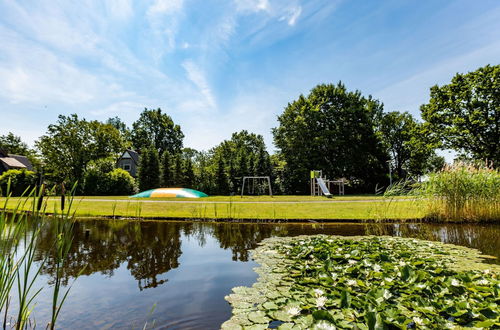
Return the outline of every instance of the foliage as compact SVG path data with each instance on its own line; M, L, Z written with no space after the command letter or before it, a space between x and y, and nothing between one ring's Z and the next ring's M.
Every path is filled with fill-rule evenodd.
M29 148L27 144L23 142L19 136L15 136L11 131L6 135L0 135L0 149L10 154L21 155L25 156L29 159L33 166L33 167L38 168L40 165L40 161L35 151Z
M36 185L37 177L35 173L31 171L29 171L22 169L24 170L10 170L6 171L0 175L0 195L6 194L8 190L13 196L19 196L28 190Z
M383 138L383 142L392 161L394 181L404 179L408 176L419 176L423 174L430 168L429 163L435 155L434 150L436 146L423 132L422 125L416 121L410 113L406 112L401 113L395 111L384 114L380 123L380 132Z
M181 130L180 126L175 124L171 118L159 108L155 110L144 109L138 120L133 123L132 127L132 139L134 148L141 152L152 145L157 151L161 155L164 151L168 151L173 154L180 152L183 144L184 135Z
M130 195L134 193L136 189L135 179L126 171L120 168L117 168L106 174L106 179L108 183L108 189L107 194L117 196L126 195Z
M143 191L151 189L158 188L160 183L160 171L159 158L158 151L154 147L150 147L143 150L141 154L139 166L138 171L138 180L139 190Z
M83 191L85 195L91 195L89 196L98 195L107 195L109 191L109 183L107 179L107 174L114 169L114 160L111 158L105 158L103 159L98 159L94 161L90 161L85 172L83 182Z
M422 117L427 123L429 133L441 138L445 146L466 154L470 155L475 159L493 161L494 166L500 165L500 148L498 147L500 139L500 65L492 66L488 65L466 74L457 74L448 85L432 87L430 91L430 99L429 103L421 106Z
M68 256L68 252L72 244L72 236L73 220L71 216L72 197L70 197L69 206L65 212L56 210L56 214L58 225L56 236L56 242L52 244L47 255L40 254L35 247L38 243L43 226L47 223L48 218L44 215L47 207L47 202L41 194L37 195L33 189L27 197L19 200L13 212L8 211L6 207L8 200L0 211L0 313L3 317L3 328L25 329L37 326L31 319L31 314L37 303L37 297L44 287L37 287L39 277L51 252L55 255L53 263L56 267L56 271L53 277L53 284L52 305L48 308L52 311L51 320L47 324L47 328L54 329L63 305L72 286L68 286L63 292L61 285L61 271ZM17 300L15 316L10 315L10 311L12 299L9 295L15 295ZM31 209L28 218L28 213L21 210L31 199Z
M172 169L172 157L169 151L164 151L161 157L160 172L160 183L161 187L172 187L173 185L173 179L174 175Z
M470 163L458 163L451 166L447 166L441 171L433 173L429 176L429 180L423 184L419 192L425 197L427 197L429 202L429 217L447 221L496 221L500 220L500 171L484 164L475 165Z
M214 184L215 188L214 193L221 194L238 193L241 185L241 180L243 176L251 176L255 175L264 176L272 176L272 171L270 157L266 149L263 136L252 133L242 129L242 131L233 133L230 140L225 140L217 146L211 151L211 168L214 174L215 180Z
M29 149L27 144L23 142L19 136L15 136L12 132L10 132L6 135L1 135L0 138L0 150L4 150L11 154L24 155L30 154L31 150Z
M46 175L55 182L61 182L67 180L71 183L82 182L83 176L90 161L102 158L113 157L122 152L126 145L119 132L116 128L109 124L104 124L97 121L88 121L84 119L80 119L74 114L69 116L60 115L56 124L52 124L48 126L47 133L39 139L36 143L42 154L44 165Z
M377 131L382 114L382 104L377 100L362 96L359 91L349 92L341 82L336 85L318 85L306 96L301 96L286 107L284 111L278 118L279 126L273 129L274 141L279 150L280 155L286 163L284 173L285 189L288 194L304 194L309 192L309 171L315 169L321 169L328 178L337 178L344 177L357 184L358 188L365 191L372 191L376 184L385 184L388 180L387 156Z
M411 239L383 237L361 237L347 238L319 235L290 238L267 239L254 253L254 258L263 265L258 271L260 275L258 282L251 288L239 287L233 289L233 293L226 298L233 306L233 317L222 325L223 329L249 328L256 329L266 329L272 323L280 329L346 329L426 328L454 329L460 327L492 327L500 325L499 301L500 295L499 267L480 263L479 253L471 249L434 242Z
M132 134L130 129L122 120L122 119L117 116L110 118L104 123L111 125L117 129L120 133L122 137L122 138L125 142L126 148L130 148L132 145L132 139L131 134Z

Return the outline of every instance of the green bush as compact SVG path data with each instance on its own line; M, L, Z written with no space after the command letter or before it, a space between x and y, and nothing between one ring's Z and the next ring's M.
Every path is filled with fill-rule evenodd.
M0 175L0 195L6 195L7 193L9 181L11 182L10 187L10 193L14 196L18 196L22 194L27 189L31 187L32 189L36 184L37 178L35 172L31 171L23 170L9 170Z
M429 199L430 217L442 220L453 221L496 221L500 220L500 174L499 170L483 165L476 165L464 163L460 163L452 166L447 166L441 171L433 173L429 176L429 180L422 185L422 189L423 195Z
M135 179L126 171L122 169L115 169L113 160L107 159L100 159L89 164L84 176L83 191L85 195L96 195L100 196L107 195L128 195L135 192Z
M108 194L113 195L129 195L135 193L135 179L126 171L120 168L118 168L106 174L108 190Z

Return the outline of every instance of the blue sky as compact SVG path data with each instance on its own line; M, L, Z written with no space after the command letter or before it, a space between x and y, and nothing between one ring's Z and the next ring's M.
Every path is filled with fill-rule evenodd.
M271 128L277 126L276 118L287 104L319 83L343 81L350 90L357 89L384 102L386 111L409 111L418 116L420 105L428 100L430 85L447 83L456 72L467 72L487 64L500 64L500 0L468 1L428 0L424 1L248 0L155 0L134 2L130 0L84 1L0 1L0 135L11 131L32 144L60 114L76 113L88 119L104 120L119 115L129 126L144 108L161 108L183 127L186 146L205 150L230 137L231 133L243 129L262 134L272 150Z

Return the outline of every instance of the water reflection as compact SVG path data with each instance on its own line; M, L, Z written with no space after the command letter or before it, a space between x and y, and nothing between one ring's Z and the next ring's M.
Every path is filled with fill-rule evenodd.
M249 261L249 250L256 247L259 242L268 237L275 236L290 236L320 233L338 235L384 235L408 237L441 241L475 248L500 258L500 243L498 238L500 225L444 225L422 224L262 224L175 222L137 222L115 221L80 221L74 225L74 242L66 263L64 272L65 284L80 272L84 275L100 273L109 277L113 276L114 270L125 264L131 275L136 281L140 290L156 287L167 282L167 278L160 276L178 267L182 249L181 235L195 240L202 249L208 236L216 239L221 249L232 251L232 261ZM43 256L51 253L55 232L54 222L49 222L42 228L38 250L38 259L41 260ZM42 272L51 276L55 273L51 255Z
M110 221L89 220L76 222L74 228L74 241L64 268L64 284L73 283L73 279L82 271L82 276L75 282L63 310L59 324L59 328L119 328L142 327L147 319L152 306L157 306L153 317L158 327L214 329L230 317L231 309L224 297L236 286L253 284L257 276L252 268L256 266L251 260L249 251L257 246L263 239L274 236L288 236L322 234L349 236L354 235L384 235L410 237L441 241L476 248L487 254L500 258L500 225L367 224L333 224L307 223L301 224L257 223L156 222ZM49 221L43 224L37 249L37 261L47 259L43 266L40 286L53 282L55 271L52 252L55 235L55 222ZM41 324L50 317L50 290L44 290L37 298L37 306L33 315Z

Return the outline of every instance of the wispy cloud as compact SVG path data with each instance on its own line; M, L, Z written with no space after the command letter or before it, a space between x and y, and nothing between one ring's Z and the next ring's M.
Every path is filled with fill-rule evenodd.
M287 21L288 25L293 26L295 25L298 19L302 12L302 7L300 6L294 6L289 9L287 15L282 17L281 19Z
M200 92L203 95L205 102L201 104L209 108L216 108L216 102L206 78L202 70L191 60L187 60L181 64L186 71L188 79L194 83L198 88Z
M182 9L184 0L155 0L153 4L148 8L147 14L151 16L157 15L160 14L172 14L177 12Z

